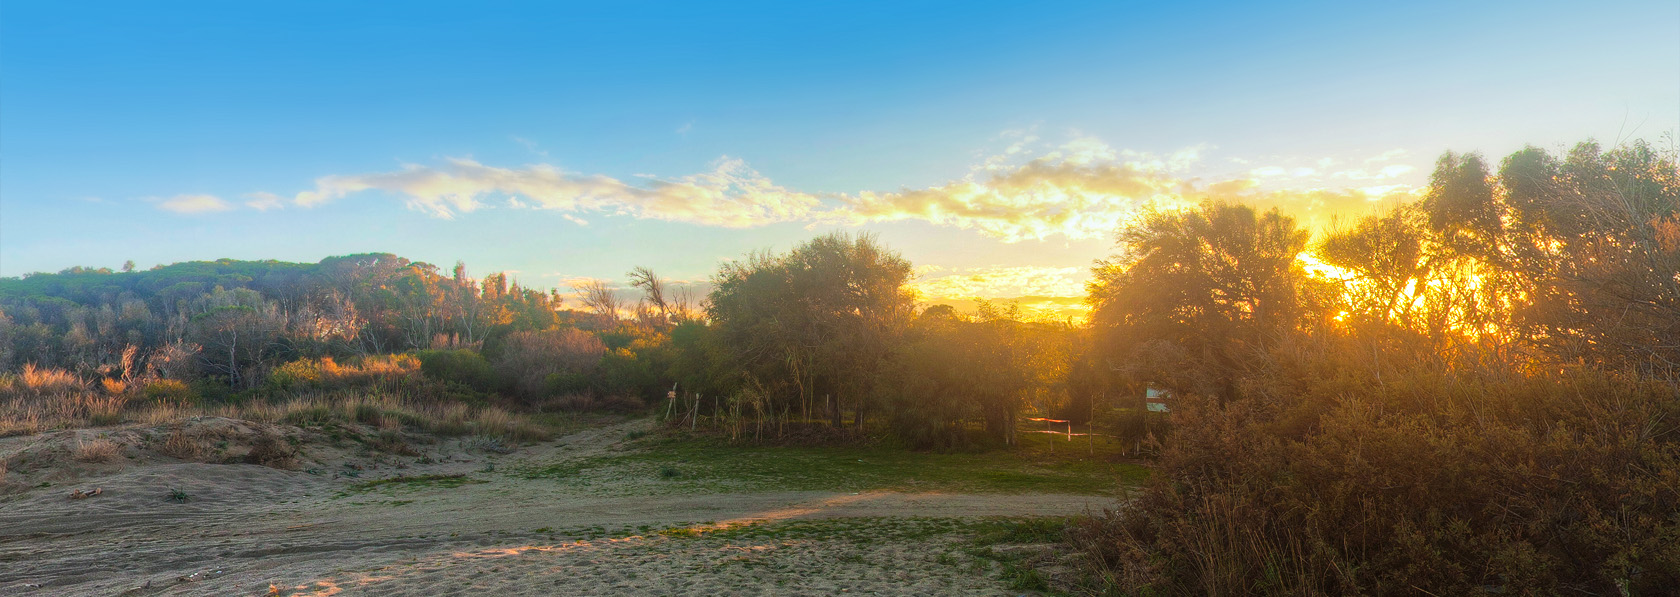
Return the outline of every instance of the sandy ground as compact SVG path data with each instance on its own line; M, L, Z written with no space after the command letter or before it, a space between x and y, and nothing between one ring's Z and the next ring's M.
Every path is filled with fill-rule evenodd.
M506 454L470 439L425 444L414 458L334 449L306 436L292 442L303 449L287 467L187 462L154 453L169 429L106 431L124 450L112 463L85 463L73 459L74 448L93 437L86 431L0 439L0 458L11 470L0 484L0 595L269 595L608 594L697 595L738 594L1014 595L984 563L962 553L960 537L939 535L863 541L854 536L804 538L688 536L657 531L814 519L878 520L872 517L974 518L987 516L1066 515L1101 509L1112 502L1094 496L792 492L718 493L694 495L645 494L604 483L572 484L552 479L525 479L504 472L519 463L551 463L593 457L620 444L628 431L651 425L644 420L591 429ZM255 437L308 433L221 419L196 421L190 429L217 458L236 461ZM351 490L353 484L398 475L467 474L472 484ZM100 496L69 500L71 490L97 487Z

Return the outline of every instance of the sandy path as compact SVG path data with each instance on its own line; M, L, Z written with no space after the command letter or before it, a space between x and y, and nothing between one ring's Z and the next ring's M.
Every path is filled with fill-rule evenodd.
M836 540L734 542L649 535L607 540L601 535L635 535L637 529L817 518L1060 515L1099 509L1112 502L1094 496L788 492L728 493L698 495L600 495L599 488L570 488L561 483L482 472L486 462L524 458L552 462L596 456L645 420L588 430L511 455L460 456L404 474L471 472L491 482L448 488L428 487L344 495L349 480L251 465L165 464L138 466L96 479L105 494L88 500L68 501L60 489L36 489L0 504L0 595L260 595L276 584L284 594L426 594L496 592L508 594L710 594L764 590L766 594L834 594L842 589L890 594L982 594L999 590L996 580L952 566L937 539L857 545ZM185 504L165 499L172 488L192 496Z

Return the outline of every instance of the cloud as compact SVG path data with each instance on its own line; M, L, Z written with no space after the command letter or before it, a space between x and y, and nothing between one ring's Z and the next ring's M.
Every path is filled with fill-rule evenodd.
M606 176L570 173L545 163L514 169L487 166L470 159L454 158L439 166L406 165L399 171L346 176L328 176L317 180L315 189L297 194L295 202L308 208L364 191L382 191L399 196L411 208L445 219L485 207L481 198L491 194L509 194L524 198L526 206L563 212L596 212L734 228L805 219L820 204L817 196L781 188L737 159L721 158L709 172L668 179L647 176L637 185Z
M1243 202L1266 208L1277 207L1312 224L1326 223L1331 212L1348 209L1363 213L1375 204L1413 199L1415 167L1394 161L1405 156L1399 149L1363 160L1345 157L1288 158L1269 165L1231 159L1246 166L1240 173L1205 178L1199 169L1213 147L1201 144L1163 155L1119 149L1092 137L1078 137L1059 146L1045 146L1031 130L1008 132L998 140L1008 145L995 155L977 154L975 165L963 178L923 188L817 194L782 187L736 158L722 157L708 171L675 178L640 174L625 179L566 171L547 163L505 169L466 158L450 158L437 165L408 164L394 171L324 177L292 200L308 208L367 191L397 196L410 208L446 219L504 202L508 207L550 210L579 225L588 225L587 214L619 215L730 228L744 228L794 221L811 226L858 226L882 222L915 221L970 230L1003 241L1107 238L1146 206L1179 207L1210 199ZM1339 171L1337 164L1359 164Z
M213 195L203 194L182 194L164 200L158 203L158 208L163 210L181 214L196 214L228 211L233 208L230 204L222 199Z
M989 266L966 268L933 268L930 272L942 274L921 277L910 284L923 301L986 298L1006 298L1028 296L1059 297L1084 297L1085 283L1091 273L1088 267Z
M250 200L244 204L248 207L260 211L267 211L271 209L279 209L284 207L283 198L275 194L266 192L258 192L245 195Z
M977 230L983 234L1009 242L1060 235L1073 239L1096 238L1108 235L1145 202L1176 197L1184 182L1167 171L1175 164L1186 164L1196 159L1196 152L1181 152L1167 159L1131 152L1119 152L1095 140L1079 139L1047 154L1015 166L991 162L967 179L929 188L884 193L864 192L842 198L842 205L822 215L830 221L854 225L882 221L921 220L940 225Z

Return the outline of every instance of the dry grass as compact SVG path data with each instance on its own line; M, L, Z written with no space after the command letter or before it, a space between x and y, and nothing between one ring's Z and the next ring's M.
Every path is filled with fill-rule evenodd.
M432 424L430 430L434 433L447 436L461 436L470 434L472 430L472 412L468 405L460 403L453 403L430 409L429 418Z
M475 432L481 435L515 441L543 441L549 439L550 434L546 428L531 423L503 409L495 407L488 407L479 411L476 421Z
M124 410L127 404L127 397L120 395L102 397L88 394L84 394L77 397L75 408L83 414L91 426L106 426L119 424L124 421Z
M448 399L421 399L402 384L418 375L419 362L409 356L368 358L354 366L341 365L329 359L293 363L286 366L292 389L276 400L251 400L236 404L200 405L187 385L171 380L149 380L140 386L106 378L93 388L66 371L28 366L19 374L0 377L0 437L37 434L52 429L74 429L109 426L132 421L157 428L194 416L216 416L264 423L317 427L336 425L365 425L395 437L410 429L448 436L480 435L516 442L544 441L553 437L553 430L522 415L494 406L478 407ZM185 460L202 459L203 448L177 431L164 441L163 453ZM387 451L402 453L412 450L391 442ZM349 389L358 384L367 389Z
M116 443L106 438L100 438L90 441L78 440L78 446L73 457L78 461L92 463L103 463L113 461L119 456L120 450Z
M19 435L34 435L47 429L36 409L32 407L18 409L7 408L5 413L0 415L0 437L7 437Z
M292 468L296 463L296 449L283 440L271 435L263 435L254 442L245 458L247 463L277 468Z
M187 461L197 461L202 457L203 451L199 443L182 430L177 428L157 448L158 452L168 456Z
M86 386L80 378L65 370L37 367L33 364L25 364L20 373L1 386L8 394L36 397L75 394L86 390Z

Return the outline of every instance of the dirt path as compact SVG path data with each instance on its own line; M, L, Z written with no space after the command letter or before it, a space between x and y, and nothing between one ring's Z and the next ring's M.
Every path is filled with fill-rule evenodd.
M656 534L661 529L812 519L933 518L1074 514L1107 506L1112 500L1096 496L790 492L724 493L697 495L626 495L494 472L493 467L528 461L561 462L600 456L647 420L586 430L508 455L461 451L436 462L399 471L407 475L463 475L473 483L348 491L358 480L251 465L168 463L138 465L79 483L102 487L103 495L83 500L66 500L64 487L35 488L0 502L0 595L263 595L274 585L283 594L427 594L494 591L506 594L715 594L719 593L832 594L842 589L890 594L984 594L1002 590L995 579L963 569L935 535L908 541L862 542L826 539L719 541ZM172 489L189 497L183 504L167 499Z

